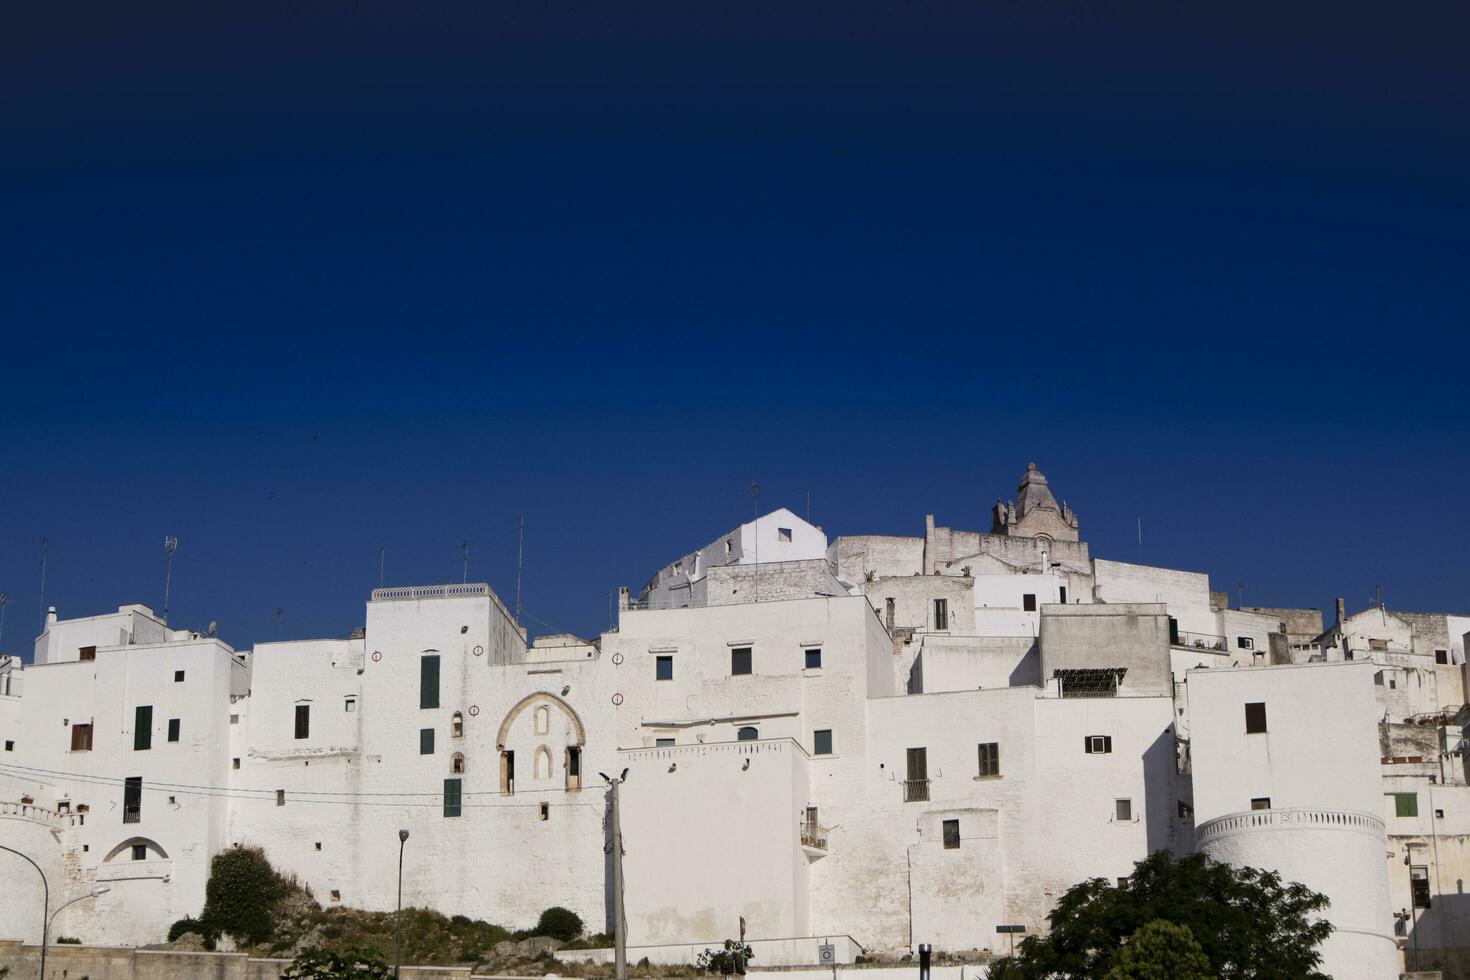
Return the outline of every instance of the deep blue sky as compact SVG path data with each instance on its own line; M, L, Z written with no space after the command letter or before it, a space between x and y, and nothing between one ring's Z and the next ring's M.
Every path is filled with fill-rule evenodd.
M217 619L228 641L343 634L359 623L384 545L390 585L458 580L456 542L472 542L471 576L514 596L514 514L527 514L524 599L532 628L594 633L607 624L607 591L718 535L750 512L742 487L758 479L767 505L806 506L829 533L920 533L925 512L954 527L985 527L988 507L1034 458L1075 510L1096 556L1133 559L1142 515L1145 561L1210 572L1219 589L1245 582L1248 603L1362 606L1379 583L1391 608L1470 608L1470 295L1470 72L1465 5L813 4L357 4L22 5L0 33L0 590L10 593L3 646L26 651L38 619L39 540L50 538L48 598L69 616L162 597L162 538L179 536L171 620L197 628Z

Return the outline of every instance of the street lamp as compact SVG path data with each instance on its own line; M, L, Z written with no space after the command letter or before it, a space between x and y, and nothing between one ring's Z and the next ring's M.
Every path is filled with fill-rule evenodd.
M20 857L32 865L41 877L43 884L43 931L40 964L40 974L41 980L45 979L45 967L48 935L49 917L49 885L43 872L37 863L28 856L21 852L0 844L0 849L16 855Z
M98 897L103 894L107 893L111 890L109 886L102 885L95 887L88 893L71 900L58 907L56 911L50 914L50 922L54 922L55 918L59 916L60 912L69 906L88 899Z
M400 844L400 850L398 868L398 889L397 906L395 910L395 965L394 974L395 980L399 980L401 967L401 930L399 919L402 901L402 875L404 848L410 832L406 829L400 829L398 833Z

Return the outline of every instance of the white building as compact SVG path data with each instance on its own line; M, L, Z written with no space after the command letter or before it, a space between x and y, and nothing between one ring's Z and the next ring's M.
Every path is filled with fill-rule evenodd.
M1330 895L1336 935L1325 951L1333 976L1378 976L1400 944L1427 965L1470 943L1462 901L1470 811L1463 751L1464 617L1368 610L1323 629L1317 610L1233 609L1202 574L1092 558L1072 513L1033 466L983 534L925 523L923 537L828 537L787 510L772 511L663 567L634 599L624 590L617 628L596 639L528 637L486 585L375 590L354 638L266 643L240 654L216 638L172 629L142 605L76 621L49 617L30 666L0 663L0 842L34 856L48 872L56 905L106 882L112 891L64 911L57 930L93 942L157 942L173 920L199 912L210 858L224 848L256 844L323 902L386 910L396 901L398 829L408 829L403 901L522 927L553 903L574 908L595 931L611 925L603 772L629 771L622 795L629 939L641 955L678 962L746 927L790 963L814 960L818 938L837 938L841 953L997 949L998 924L1040 932L1057 897L1084 878L1119 879L1158 848L1272 867ZM13 880L12 932L39 939L39 881ZM1266 732L1244 729L1243 703L1266 705Z

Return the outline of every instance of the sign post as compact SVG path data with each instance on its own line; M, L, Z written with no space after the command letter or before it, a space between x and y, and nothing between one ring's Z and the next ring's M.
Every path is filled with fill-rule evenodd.
M999 934L1006 934L1008 938L1008 955L1014 956L1014 935L1025 932L1025 925L996 925L996 932Z

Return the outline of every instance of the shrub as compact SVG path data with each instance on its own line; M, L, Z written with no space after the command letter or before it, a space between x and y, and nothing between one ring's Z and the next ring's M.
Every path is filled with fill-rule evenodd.
M201 919L207 930L215 935L226 933L248 944L259 944L270 938L274 927L273 904L286 893L286 886L260 849L242 848L222 851L214 857L206 887L206 903Z
M700 972L716 973L726 976L734 974L745 974L747 965L754 955L749 945L733 940L726 940L722 950L706 949L698 958L695 965Z
M378 957L376 950L350 948L337 952L316 948L300 952L282 974L283 980L387 980L393 975L390 967Z
M563 942L569 942L582 933L584 926L582 919L575 913L563 907L555 906L543 911L535 929L535 934L552 937Z

